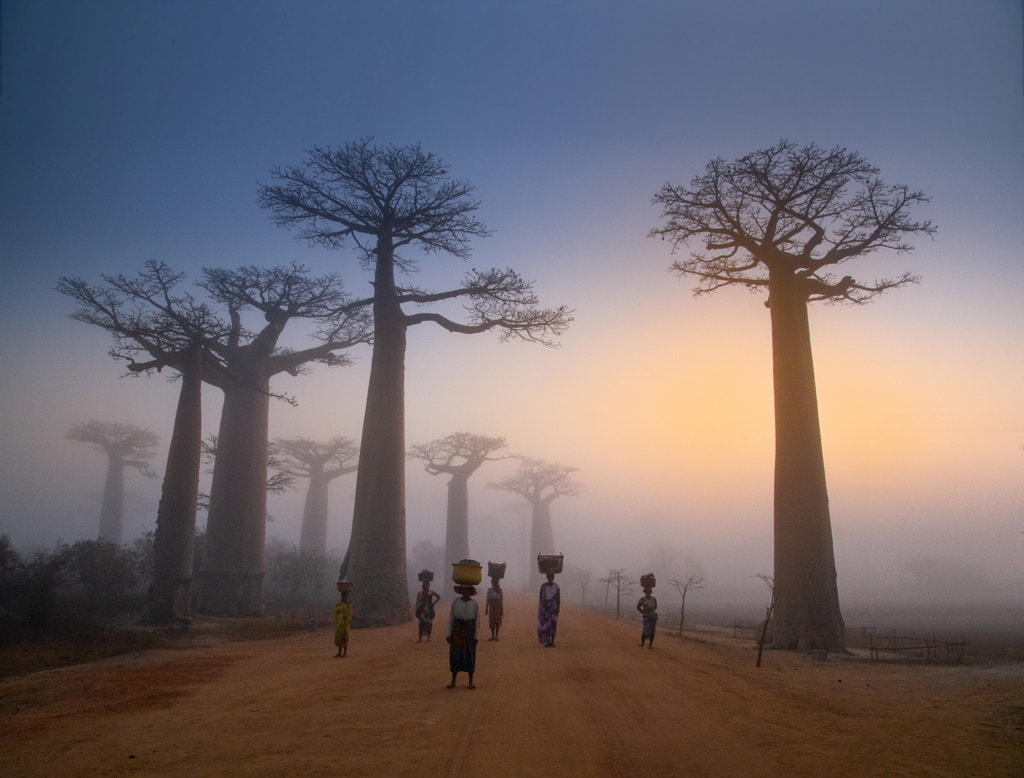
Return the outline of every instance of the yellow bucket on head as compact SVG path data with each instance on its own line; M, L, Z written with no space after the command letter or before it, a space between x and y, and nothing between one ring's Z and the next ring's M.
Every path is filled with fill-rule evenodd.
M452 563L453 568L452 575L452 580L457 584L474 586L480 584L482 577L482 565L474 560L463 559L456 563Z

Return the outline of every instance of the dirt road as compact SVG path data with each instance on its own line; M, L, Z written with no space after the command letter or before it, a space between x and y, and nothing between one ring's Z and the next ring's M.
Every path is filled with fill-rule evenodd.
M508 595L501 641L480 641L475 691L465 688L466 676L450 691L442 607L431 643L416 644L414 625L353 632L348 658L334 659L331 633L325 630L272 640L154 651L6 680L0 689L0 774L7 776L284 776L710 776L825 775L833 776L1020 775L1024 759L1024 667L907 666L832 655L826 663L790 653L770 652L756 669L756 648L745 642L659 636L653 650L639 648L639 627L564 605L556 648L542 648L536 641L534 602Z

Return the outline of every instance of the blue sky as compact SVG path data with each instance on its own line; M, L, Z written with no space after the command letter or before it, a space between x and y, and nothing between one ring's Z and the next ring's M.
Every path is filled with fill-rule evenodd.
M59 276L136 272L151 258L196 275L200 267L303 262L320 272L339 271L353 293L365 293L367 280L350 253L310 248L272 223L254 201L272 166L300 163L305 148L374 136L380 143L421 143L476 186L480 217L495 234L474 244L470 266L513 266L535 281L543 303L575 307L577 320L558 350L413 330L408 360L407 441L420 442L461 430L506 436L516 452L578 466L588 494L553 505L556 541L583 566L653 568L672 576L699 570L722 592L742 592L750 575L771 568L771 368L768 318L760 300L732 290L693 300L688 282L670 276L668 247L645 236L660 220L650 198L664 182L686 183L714 157L733 158L784 139L857 149L892 183L905 183L933 197L918 214L938 224L935 240L919 239L911 256L875 256L847 271L868 278L909 269L924 280L863 308L816 307L812 324L841 596L884 600L925 594L986 598L1024 586L1024 362L1020 343L1024 328L1024 72L1022 4L1016 0L697 2L66 2L5 0L0 67L0 528L22 547L94 535L103 465L89 449L61 437L73 423L94 418L143 424L168 439L176 387L159 378L121 380L104 335L65 317L72 307L52 289ZM272 408L272 436L358 434L369 359L363 352L354 367L279 382L300 404ZM485 486L506 473L496 464L471 482L471 547L483 557L523 557L524 507ZM443 542L444 483L409 467L409 541ZM129 535L152 529L160 482L129 477ZM331 543L346 544L354 480L332 486ZM442 289L466 272L458 259L424 258L416 284ZM300 496L272 500L270 533L296 541ZM219 397L206 392L207 432L215 431Z

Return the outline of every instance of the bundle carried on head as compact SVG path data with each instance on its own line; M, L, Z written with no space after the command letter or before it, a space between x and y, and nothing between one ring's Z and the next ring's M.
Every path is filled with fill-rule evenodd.
M456 584L474 586L480 583L482 579L482 566L478 561L470 559L463 559L456 563L453 563L452 579Z
M504 577L507 563L497 563L488 561L488 577L501 579Z
M538 554L538 569L540 573L545 575L550 573L557 574L562 573L563 565L564 555L560 554L556 555L548 555Z

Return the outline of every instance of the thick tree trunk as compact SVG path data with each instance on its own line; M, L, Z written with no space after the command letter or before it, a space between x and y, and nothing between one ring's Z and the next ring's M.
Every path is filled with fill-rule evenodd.
M829 508L814 375L806 297L791 279L773 280L770 299L772 328L776 439L774 521L774 607L772 619L772 647L805 651L817 648L836 651L844 649L844 622L840 612Z
M468 476L461 473L455 473L449 482L447 493L447 519L446 528L445 559L446 563L453 563L465 558L470 558L468 530Z
M343 571L354 584L352 596L354 623L363 626L395 625L411 620L412 614L407 585L406 558L404 389L406 338L405 318L394 292L394 285L387 248L379 242L374 305L374 344L361 440L351 538Z
M327 544L327 524L328 488L331 480L321 473L313 473L310 478L304 505L303 516L300 534L300 550L321 553L325 553Z
M529 591L537 591L546 578L540 574L537 564L537 554L553 554L557 553L554 547L553 532L550 511L550 500L538 498L531 501L533 506L531 532L531 555L528 563L530 572L529 577Z
M122 543L123 527L124 481L124 464L120 452L108 451L108 465L102 501L98 539L118 544Z
M148 620L157 623L191 620L191 587L193 570L194 536L201 461L201 394L202 382L200 369L198 365L182 373L181 388L167 460L154 540L155 570L148 606Z
M269 389L267 381L254 380L248 383L228 384L225 390L210 497L207 530L207 544L199 594L199 609L207 613L229 615L262 615L265 566L266 496Z

